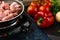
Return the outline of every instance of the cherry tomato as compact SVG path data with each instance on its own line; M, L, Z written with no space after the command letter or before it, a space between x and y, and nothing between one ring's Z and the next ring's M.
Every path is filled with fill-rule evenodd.
M34 16L37 12L37 7L33 6L29 6L27 10L27 13L32 16Z
M38 9L40 7L40 3L37 1L35 2L31 2L30 6L31 5L32 6L36 6Z
M51 8L52 4L50 1L51 0L42 0L41 4L42 6L46 6L50 8Z
M44 5L49 7L50 8L52 6L51 2L46 2Z
M49 11L49 7L45 6L40 6L39 8L39 12L40 11L46 12Z
M30 5L32 6L36 6L35 2L31 2Z

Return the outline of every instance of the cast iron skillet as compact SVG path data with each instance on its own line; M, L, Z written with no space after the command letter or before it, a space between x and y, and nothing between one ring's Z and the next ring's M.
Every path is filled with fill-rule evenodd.
M4 29L4 26L6 29L6 26L11 24L15 22L16 20L17 22L17 20L20 16L20 14L21 16L24 10L24 6L22 2L21 1L13 0L0 0L0 1L4 1L10 3L10 4L15 1L16 2L21 5L21 9L22 7L21 11L19 11L17 16L8 20L2 21L0 21L0 29Z

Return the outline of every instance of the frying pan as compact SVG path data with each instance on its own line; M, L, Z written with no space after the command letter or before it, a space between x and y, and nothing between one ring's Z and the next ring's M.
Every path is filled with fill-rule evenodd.
M24 10L24 6L22 2L17 0L0 0L0 1L4 1L10 3L11 5L12 2L16 2L21 5L21 9L22 7L21 11L19 11L17 16L12 18L8 20L2 21L0 21L0 29L4 29L9 27L6 27L6 26L11 24L18 20L19 17L20 19L20 14L21 16Z

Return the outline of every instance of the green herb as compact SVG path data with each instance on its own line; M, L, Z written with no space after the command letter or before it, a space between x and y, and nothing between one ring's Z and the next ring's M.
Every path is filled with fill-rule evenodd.
M51 12L52 12L54 16L55 16L58 11L60 11L60 0L50 0L52 4Z

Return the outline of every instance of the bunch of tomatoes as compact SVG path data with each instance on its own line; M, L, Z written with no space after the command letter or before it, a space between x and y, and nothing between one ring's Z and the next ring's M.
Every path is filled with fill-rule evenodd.
M34 20L36 23L40 28L47 28L51 26L54 22L54 16L53 15L50 11L50 9L52 5L50 1L51 0L35 0L37 1L32 1L28 7L27 9L27 13L34 18Z

